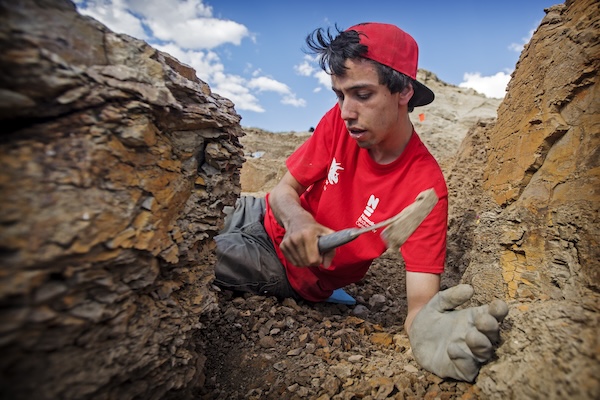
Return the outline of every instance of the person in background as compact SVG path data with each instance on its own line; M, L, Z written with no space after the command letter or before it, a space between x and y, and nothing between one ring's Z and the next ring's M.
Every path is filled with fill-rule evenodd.
M415 39L395 25L379 23L361 23L343 31L318 28L306 38L308 49L319 57L320 65L331 77L332 89L338 101L322 118L309 139L286 160L287 173L265 198L240 197L234 210L228 210L224 229L216 238L218 260L215 267L216 284L227 289L313 302L327 301L335 291L363 279L372 262L387 249L378 232L369 232L349 243L321 255L318 248L318 237L349 227L365 227L394 216L414 201L420 192L434 188L439 202L416 230L399 249L405 262L408 311L404 324L415 357L421 366L441 377L473 381L477 375L481 364L491 358L494 346L499 340L499 324L507 313L507 304L498 300L489 305L455 310L472 297L473 289L468 285L460 285L440 292L440 277L445 265L448 210L448 192L441 169L415 131L408 114L415 108L434 101L434 93L417 79L418 49Z

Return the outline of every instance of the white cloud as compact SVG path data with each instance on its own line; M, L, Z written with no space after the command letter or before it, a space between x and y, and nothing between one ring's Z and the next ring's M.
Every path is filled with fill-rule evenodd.
M212 7L203 4L202 0L180 0L176 1L154 0L78 0L78 9L83 14L89 15L103 22L112 30L119 33L126 33L142 39L148 39L144 29L150 31L152 37L165 42L171 42L188 49L212 49L226 43L240 45L243 38L251 36L249 30L245 26L234 21L214 18L212 14Z
M313 75L317 78L317 79L321 85L328 89L331 89L331 75L330 75L326 72L322 70L319 70L318 72Z
M210 87L220 95L229 99L235 104L236 109L256 112L261 113L266 111L264 109L260 104L259 100L253 95L247 86L247 82L241 77L234 75L219 73L214 76L214 84Z
M520 53L522 52L526 44L528 44L532 37L535 31L535 29L531 29L529 32L527 37L523 37L521 43L511 43L507 48L511 50ZM539 23L535 25L539 25Z
M506 88L511 77L509 73L499 72L491 76L483 76L477 72L475 73L465 73L464 75L463 82L459 84L459 87L471 88L488 97L499 98L503 98L506 93Z
M171 1L149 0L126 0L133 11L148 18L158 18L162 17L167 23L173 23L193 17L198 17L213 18L212 6L203 4L203 0L180 0L176 2Z
M301 64L294 66L294 69L298 75L303 76L311 76L315 72L315 68L311 65L309 61L305 60Z
M268 91L277 93L283 96L281 102L283 104L290 105L296 107L306 107L306 102L304 99L298 98L296 96L287 85L271 78L263 76L249 80L248 85L249 88L257 89L260 92Z
M245 26L234 21L214 17L212 7L203 3L203 0L75 0L79 11L100 21L117 33L124 33L147 41L154 47L169 54L195 69L198 77L209 84L212 91L234 102L236 109L252 111L261 113L265 111L254 93L275 92L282 97L281 103L301 108L307 103L302 99L298 99L288 86L283 83L262 75L262 71L258 69L252 72L252 79L248 80L240 76L226 73L225 67L218 54L210 50L225 44L241 45L244 38L249 37L255 43L255 38Z
M262 77L255 78L249 81L248 86L251 88L257 89L259 92L266 91L270 91L282 94L286 94L290 93L290 88L286 85L280 82L273 79L267 77L261 76Z
M124 33L142 40L149 39L144 29L142 21L126 8L125 0L104 1L100 0L92 0L88 1L78 0L77 3L79 12L100 21L113 31L119 33Z
M171 24L166 21L159 18L152 18L145 21L153 33L156 38L165 41L172 41L181 47L192 49L212 49L226 43L231 43L236 45L240 45L243 38L250 34L245 26L233 21L212 19L213 18L199 18L184 20Z
M506 95L506 88L510 80L512 71L508 70L504 72L499 72L491 76L482 76L479 72L471 73L464 73L463 82L458 85L461 87L471 88L489 97L502 98ZM516 52L521 53L526 45L529 43L539 24L539 20L538 23L534 24L535 28L531 29L526 37L522 37L520 43L511 43L508 47L508 49Z
M306 106L306 102L305 100L301 98L297 98L295 94L290 94L285 96L284 96L281 102L284 104L290 105L296 107L304 107Z
M305 55L303 62L299 64L294 66L294 69L298 75L303 76L310 77L314 77L319 82L317 83L327 89L331 89L331 76L321 69L318 65L318 57L316 56ZM317 87L312 91L317 92L321 91L322 87Z

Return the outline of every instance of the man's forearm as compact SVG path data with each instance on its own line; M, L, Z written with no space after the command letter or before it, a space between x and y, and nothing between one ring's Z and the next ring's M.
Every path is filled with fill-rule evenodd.
M300 194L305 190L288 172L270 193L269 203L275 217L280 225L286 229L288 229L290 222L299 217L305 218L309 217L312 218L308 212L301 207L300 202Z
M312 215L301 206L300 196L306 189L288 172L271 192L269 203L277 222L286 230L285 236L280 244L280 248L288 261L297 266L314 266L323 265L326 269L330 266L336 251L331 251L323 255L318 252L318 237L332 232L332 230L317 223Z
M439 290L440 282L440 276L435 274L410 272L406 272L406 287L408 307L407 315L404 326L407 333L409 332L413 320L418 313Z

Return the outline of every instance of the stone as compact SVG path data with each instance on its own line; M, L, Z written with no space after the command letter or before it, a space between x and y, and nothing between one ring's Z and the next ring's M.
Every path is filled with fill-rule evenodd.
M353 308L352 313L356 316L362 319L366 319L368 317L369 313L369 309L365 306L361 304L359 304Z
M370 340L373 344L380 345L386 347L392 346L393 342L393 337L394 336L389 333L385 332L375 332L370 335Z
M244 158L238 138L243 134L232 102L211 92L190 67L132 37L115 34L98 22L78 14L72 2L64 0L44 1L24 0L0 5L0 40L2 44L0 86L0 119L4 125L0 150L0 241L3 255L0 261L0 304L3 311L0 333L0 398L77 399L91 396L101 398L158 398L177 389L180 398L200 384L204 355L194 339L201 327L198 316L215 309L215 296L208 283L213 279L214 247L212 240L222 226L224 206L233 205L240 192L239 174Z
M352 365L346 362L340 362L340 363L331 367L331 372L336 376L343 381L344 380L352 376L353 372L353 368Z
M568 235L575 246L556 251L569 260L573 257L564 253L577 252L583 273L577 275L576 284L599 290L600 271L590 266L600 258L597 231L599 224L596 211L600 198L596 189L600 183L600 174L597 150L600 146L600 137L592 132L597 132L599 112L597 74L599 67L598 37L595 24L599 11L596 3L587 10L588 0L570 4L553 7L519 60L514 76L509 85L509 94L499 108L497 123L490 135L489 157L484 176L484 186L497 204L505 209L504 214L516 217L522 221L520 230L528 232L508 242L515 245L509 250L524 256L524 266L539 265L544 271L534 283L533 292L544 292L552 280L563 282L548 260L555 258L547 251L549 244L571 231ZM579 297L579 292L566 283L561 285L563 294L569 298ZM565 51L558 56L550 50L564 41L575 45L563 47ZM514 260L501 263L504 269L516 265ZM515 110L527 110L515 119ZM517 277L517 286L523 281Z
M385 305L387 300L385 296L381 294L375 294L369 299L370 311L372 312L376 312L382 309Z

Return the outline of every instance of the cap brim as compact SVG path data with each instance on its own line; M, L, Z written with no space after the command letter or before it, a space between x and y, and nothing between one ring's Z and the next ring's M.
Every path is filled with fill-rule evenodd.
M423 84L413 79L414 87L414 92L413 96L409 102L409 106L415 107L419 106L423 106L429 104L434 100L435 96L433 92L429 88Z

